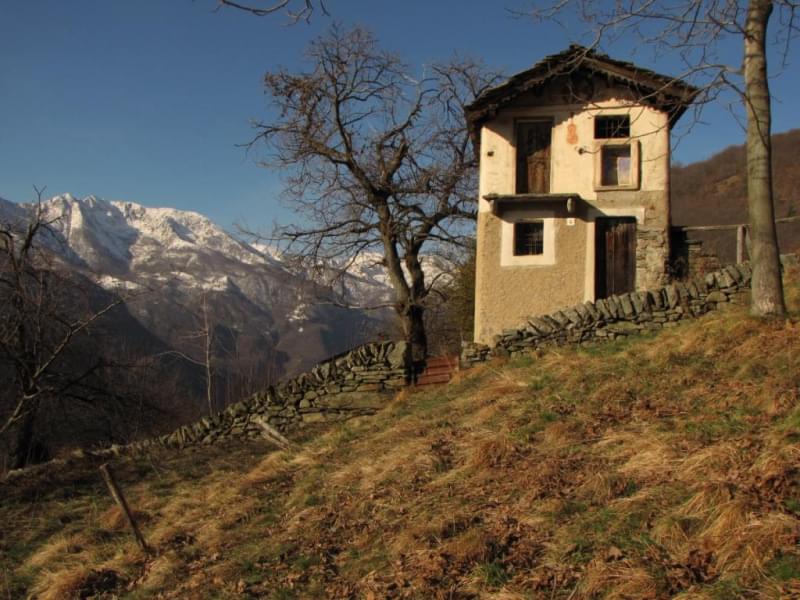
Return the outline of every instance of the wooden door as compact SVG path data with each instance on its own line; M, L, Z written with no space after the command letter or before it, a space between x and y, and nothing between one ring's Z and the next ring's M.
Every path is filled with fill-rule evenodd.
M636 244L636 222L634 218L598 218L595 223L596 257L595 290L597 299L629 292L635 291Z
M521 122L517 124L517 138L516 142L517 154L517 182L516 189L517 193L550 193L550 170L552 121L533 121L531 122Z

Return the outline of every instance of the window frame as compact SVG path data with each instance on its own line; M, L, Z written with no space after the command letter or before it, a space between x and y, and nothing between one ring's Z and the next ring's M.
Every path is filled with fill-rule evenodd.
M640 186L640 145L638 140L628 138L624 139L614 139L600 140L596 141L594 154L595 158L594 163L594 187L595 191L619 190L638 190ZM607 148L618 148L621 147L630 147L630 179L628 183L620 183L608 185L603 183L603 168L604 150Z
M543 219L530 220L521 220L513 223L513 230L512 253L514 257L544 256L545 236L545 225ZM538 237L540 238L530 245L534 251L528 252L518 252L520 240L518 236L519 230L527 226L538 226ZM537 252L535 244L537 243L541 245ZM527 235L533 235L532 233Z
M640 142L631 137L631 119L629 113L602 113L594 115L593 127L595 136L594 149L594 191L638 190L640 186ZM630 181L622 184L603 184L603 174L604 150L610 147L630 147ZM615 118L626 118L628 122L628 136L624 137L602 138L597 137L598 119L612 119Z
M555 241L557 214L551 210L533 209L513 209L504 212L501 222L500 237L500 267L534 267L551 266L556 264L556 245ZM541 222L543 226L543 254L514 255L514 225L521 222Z
M553 181L554 151L553 149L554 141L555 117L548 115L543 116L523 117L514 118L513 123L513 151L514 155L513 162L513 186L514 194L521 194L550 193L552 189ZM549 155L547 169L547 192L520 192L520 178L521 174L519 173L520 157L519 138L523 127L530 124L547 125L549 128L550 139L549 146Z
M630 118L630 114L624 113L626 114L599 114L594 117L594 140L621 140L630 139L630 129L631 125ZM609 121L615 119L623 119L628 122L624 126L625 131L624 131L623 135L604 136L598 135L598 128L601 122L607 120Z

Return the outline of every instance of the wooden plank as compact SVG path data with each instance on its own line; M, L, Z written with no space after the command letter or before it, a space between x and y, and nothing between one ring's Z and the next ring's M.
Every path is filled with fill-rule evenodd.
M424 375L418 378L416 385L419 386L448 383L452 378L451 374L442 374L438 375Z
M151 550L145 541L136 523L121 489L116 482L109 465L106 463L99 468L112 497L120 508L127 520L137 542L145 553L150 554Z
M417 377L416 386L422 386L448 383L452 379L453 373L458 369L458 361L457 357L442 356L427 358L425 370Z
M737 229L737 239L736 256L736 260L737 264L741 264L745 262L745 244L746 226L739 226Z
M618 226L620 229L620 242L622 255L621 266L623 273L623 284L621 293L631 292L635 290L636 225L636 221L631 219L620 223Z
M674 228L678 230L687 232L692 231L715 231L736 230L741 227L746 227L749 225L742 223L738 224L720 225L688 226L681 226ZM796 216L792 216L777 218L775 219L775 223L787 223L800 221L800 215Z

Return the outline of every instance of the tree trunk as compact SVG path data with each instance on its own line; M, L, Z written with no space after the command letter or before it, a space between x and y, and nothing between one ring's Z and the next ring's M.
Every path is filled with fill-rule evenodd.
M376 198L372 202L378 206L377 211L380 221L381 238L384 250L384 265L395 293L395 310L401 321L405 341L409 344L411 351L411 358L416 368L423 365L427 354L427 340L423 318L424 309L420 303L424 293L424 274L418 259L418 248L412 249L406 248L405 264L408 270L408 275L403 271L401 259L397 249L397 239L393 230L392 217L384 199ZM411 279L410 286L407 277Z
M406 311L407 315L404 320L404 330L411 349L411 356L415 366L421 369L424 365L427 355L427 336L423 317L424 313L423 301L426 295L425 286L425 278L419 257L420 246L416 243L406 248L405 259L406 266L410 280L410 296Z
M414 304L410 304L402 307L402 311L399 315L401 319L405 341L409 344L411 353L411 359L415 367L419 367L423 366L427 355L427 338L423 319L424 307Z
M32 409L27 411L21 419L14 435L10 459L10 469L19 469L25 467L29 462L32 456L34 448L34 439L36 411Z
M771 113L765 44L767 26L772 10L772 0L750 0L745 27L744 50L745 102L747 113L747 140L746 144L749 224L752 248L751 260L753 268L751 314L758 316L782 316L786 315L780 267L780 261L774 217L771 152Z
M206 391L208 410L209 417L214 417L214 399L212 362L212 330L209 321L207 298L204 293L202 306L203 312L203 331L205 346L205 361Z

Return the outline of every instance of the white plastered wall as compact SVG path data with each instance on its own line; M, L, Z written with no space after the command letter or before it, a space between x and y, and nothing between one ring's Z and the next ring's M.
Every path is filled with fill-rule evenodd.
M549 261L540 259L536 269L564 269L577 260L582 266L582 281L569 283L574 289L574 303L594 299L595 281L594 220L602 216L628 216L636 218L639 227L650 227L657 222L669 225L667 202L646 204L646 198L668 197L669 175L669 125L667 115L661 111L622 100L611 99L583 106L573 105L507 108L482 127L481 135L478 244L484 246L477 258L475 340L486 342L499 330L515 325L495 316L496 276L488 277L487 269L500 269L506 277L520 280L532 276L520 270L524 268L508 258L514 221L525 217L514 210L501 213L502 226L498 228L487 225L498 217L491 215L491 205L484 197L490 194L515 194L516 179L515 125L519 120L552 119L550 193L578 193L589 205L580 218L585 219L584 256L567 256L568 252L559 252L560 243L556 232ZM635 191L609 193L595 189L595 155L600 141L594 139L594 116L620 114L630 115L631 138L639 142L639 188ZM558 232L560 228L551 226L544 231ZM516 313L523 314L525 308L519 307ZM537 218L532 212L527 218Z
M480 211L490 211L490 205L483 197L488 194L515 194L516 172L516 152L514 136L515 122L526 119L553 119L551 147L551 193L576 193L589 202L598 198L594 185L594 157L598 141L594 139L594 117L598 115L630 114L631 137L640 142L640 191L665 190L667 186L669 153L669 133L667 115L655 109L616 100L608 100L587 106L558 106L506 109L481 129L480 181L479 185Z

